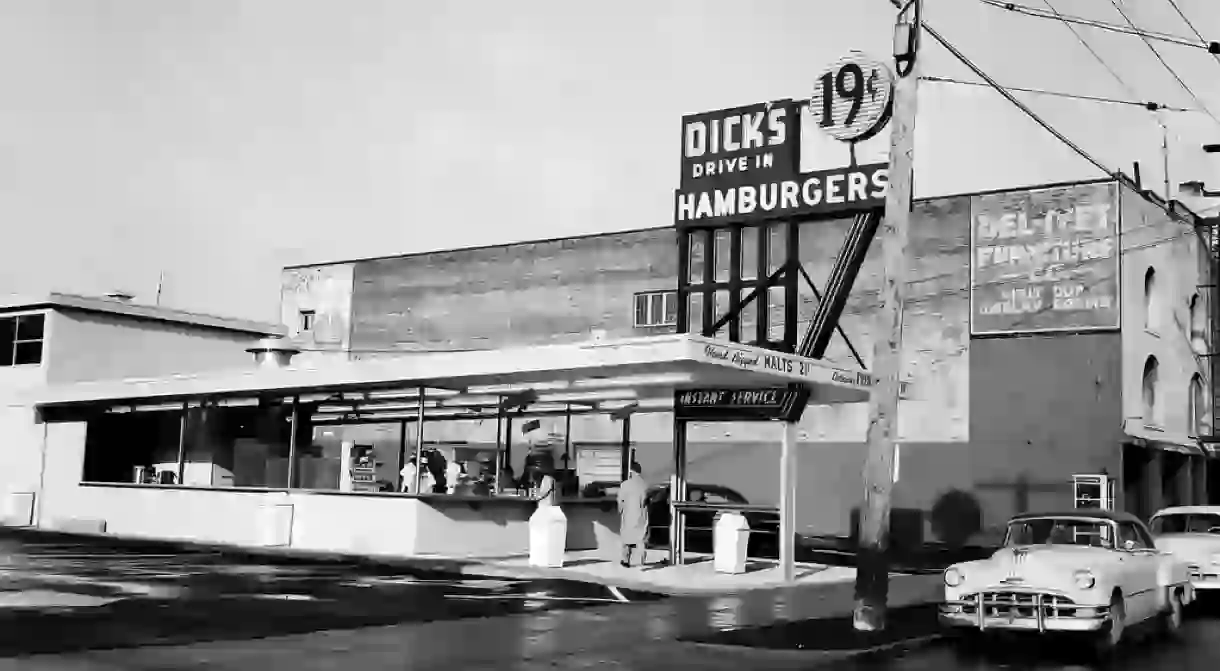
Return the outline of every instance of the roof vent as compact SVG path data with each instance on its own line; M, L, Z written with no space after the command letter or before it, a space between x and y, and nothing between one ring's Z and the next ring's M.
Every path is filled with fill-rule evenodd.
M107 293L104 296L109 299L122 302L129 302L134 298L134 294L119 290L115 290Z
M274 337L261 339L254 347L245 350L253 355L256 365L261 368L278 369L289 368L292 357L299 353L300 349L294 347L282 338Z

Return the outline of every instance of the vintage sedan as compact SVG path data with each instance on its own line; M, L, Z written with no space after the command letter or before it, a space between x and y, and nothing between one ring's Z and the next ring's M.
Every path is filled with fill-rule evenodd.
M1114 649L1129 626L1158 622L1166 631L1175 632L1181 627L1183 607L1195 599L1186 563L1157 549L1148 528L1138 518L1125 513L1090 510L1078 510L1060 513L1022 514L1009 521L1004 546L989 558L955 564L944 571L945 599L940 609L942 624L979 631L1007 630L1090 633L1102 651Z
M1220 590L1220 506L1184 506L1167 508L1158 512L1152 517L1150 526L1158 549L1172 553L1188 564L1192 582L1196 590Z

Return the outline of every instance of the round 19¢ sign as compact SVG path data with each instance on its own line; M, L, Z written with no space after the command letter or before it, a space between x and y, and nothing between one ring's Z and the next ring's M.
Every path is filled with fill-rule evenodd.
M830 66L817 78L809 109L817 126L833 138L844 141L861 141L874 135L890 120L894 79L892 72L885 64L861 52L853 51Z

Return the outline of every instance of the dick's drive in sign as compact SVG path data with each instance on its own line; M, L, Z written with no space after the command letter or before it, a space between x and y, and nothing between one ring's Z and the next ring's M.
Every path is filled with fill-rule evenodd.
M807 107L818 131L843 142L856 142L873 136L889 121L893 78L885 66L856 51L831 65L817 80L811 98L801 101L787 99L685 116L682 120L681 184L675 195L675 222L678 227L701 226L861 210L884 206L888 163L856 164L853 151L850 165L801 173L802 109Z
M887 164L855 166L805 173L799 172L801 104L789 99L683 117L681 185L676 194L675 222L679 227L753 221L764 219L856 210L883 205L887 183Z

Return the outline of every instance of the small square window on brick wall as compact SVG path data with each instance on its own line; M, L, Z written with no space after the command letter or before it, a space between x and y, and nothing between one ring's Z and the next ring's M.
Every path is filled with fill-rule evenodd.
M634 294L634 326L638 328L671 327L676 326L678 312L677 291L655 291Z

